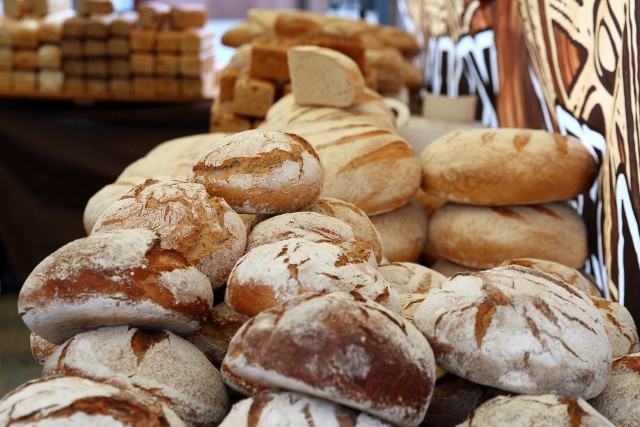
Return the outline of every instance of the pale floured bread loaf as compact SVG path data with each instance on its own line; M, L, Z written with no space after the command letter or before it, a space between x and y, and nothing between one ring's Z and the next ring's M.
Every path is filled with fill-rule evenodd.
M393 263L379 267L379 270L385 279L401 294L424 294L428 293L430 289L439 288L447 279L444 275L424 266L418 264L407 262L393 262Z
M587 295L556 279L541 272L517 266L508 266L475 273L460 273L449 280L439 289L432 289L414 316L414 323L426 336L434 350L438 364L445 370L478 383L518 393L529 394L551 393L572 397L592 398L602 391L610 375L612 356L611 349L600 314Z
M169 408L161 403L132 394L115 387L74 376L32 380L6 395L0 402L0 426L97 426L101 427L114 426L177 427L184 427L185 423Z
M572 207L564 203L556 203L540 205L497 207L474 206L448 203L439 209L431 218L429 224L429 239L442 256L459 264L476 268L491 268L499 265L505 260L515 258L535 258L549 260L575 268L582 267L588 255L586 227L583 220Z
M530 258L520 258L503 261L502 265L518 265L523 267L530 268L543 272L557 278L578 289L592 296L598 297L602 296L600 292L593 282L586 277L578 270L559 263L547 260Z
M364 211L352 203L330 197L321 197L309 210L334 217L350 225L356 240L363 242L369 245L373 251L378 262L382 261L382 242L380 234L367 215Z
M423 419L433 390L435 374L435 365L429 344L412 324L376 303L353 294L336 292L325 294L308 294L289 301L271 310L263 312L246 323L238 332L232 341L223 363L234 373L265 385L303 393L335 402L373 415L397 425L418 426Z
M273 243L292 238L299 238L314 242L340 245L348 242L355 243L355 237L351 227L337 218L314 212L294 212L279 215L267 219L256 225L247 240L247 251L261 245Z
M602 316L607 335L612 348L612 353L614 358L623 356L634 353L640 352L640 344L637 327L628 309L618 303L604 299L595 297L590 298Z
M611 377L604 391L597 397L588 401L591 405L618 427L637 427L640 423L640 353L636 353L621 357L613 361Z
M144 182L146 179L142 177L131 177L125 181L116 182L106 185L91 197L87 203L83 215L83 224L86 234L90 234L99 216L113 203L128 192L134 187Z
M213 364L217 368L219 368L226 353L230 341L237 331L250 317L235 312L223 303L214 306L206 323L204 323L200 329L189 335L188 340L196 346Z
M581 399L573 399L550 394L535 396L499 396L486 402L473 411L466 421L458 425L458 427L520 427L543 426L566 427L614 427L614 425L585 401Z
M221 422L228 409L228 400L219 372L194 345L168 331L145 331L125 326L105 328L78 334L60 346L44 365L43 376L60 375L75 375L142 393L146 393L152 398L165 403L189 425L211 425Z
M451 261L444 258L441 258L431 265L432 269L442 274L446 277L451 277L456 274L462 272L472 272L481 271L478 269L464 266Z
M145 229L131 229L95 234L69 243L44 259L32 272L26 280L21 290L18 302L19 313L28 328L46 340L58 344L83 331L103 326L129 325L147 328L164 328L180 334L187 334L197 329L205 320L212 306L213 294L209 280L176 251L162 249L157 234Z
M235 395L244 397L255 395L270 388L266 386L242 376L237 375L230 370L227 365L223 364L220 369L221 375L224 382L232 396Z
M318 155L312 146L303 137L278 131L250 130L225 137L214 143L200 153L194 161L191 176L192 181L204 184L212 195L223 197L237 212L275 214L302 210L314 204L318 198L324 181L324 171Z
M343 53L327 48L316 46L297 46L287 51L287 59L293 92L296 103L300 105L325 106L341 108L348 108L360 102L364 94L364 78L356 62Z
M99 232L132 228L146 228L156 232L161 239L162 248L177 251L208 277L214 290L225 283L234 264L244 254L246 243L246 231L243 221L222 198L210 196L204 185L190 182L149 180L137 186L108 207L98 219L92 232Z
M574 137L549 133L541 130L519 129L475 129L450 133L435 140L425 148L420 157L423 171L422 188L430 193L459 203L496 206L501 205L536 204L570 199L589 189L593 182L597 172L594 158L584 146Z
M220 425L220 427L245 427L262 426L297 427L301 426L314 427L325 427L329 426L342 427L391 427L391 425L367 414L353 411L328 401L307 396L300 393L281 391L266 391L250 398L240 401L233 406L231 411Z
M46 361L56 349L58 346L55 344L47 341L43 339L43 338L32 332L30 335L30 343L32 355L34 359L38 364L43 365Z
M426 215L420 207L413 203L409 203L399 208L385 214L370 216L372 222L380 234L382 240L383 256L390 262L414 262L418 260L427 242L428 224L428 220Z
M239 260L229 276L224 302L232 309L247 316L254 316L263 310L271 308L298 295L309 292L334 291L354 291L383 305L397 313L401 312L399 295L387 282L376 268L355 247L351 250L344 246L340 247L329 243L317 243L297 238L261 245L249 251Z

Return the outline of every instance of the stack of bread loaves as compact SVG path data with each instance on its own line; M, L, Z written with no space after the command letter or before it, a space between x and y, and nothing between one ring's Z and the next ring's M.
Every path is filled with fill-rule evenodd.
M466 267L481 269L496 267L507 259L524 257L550 260L575 268L581 267L587 258L587 243L586 228L580 216L566 201L588 190L593 182L596 172L595 158L576 138L536 130L512 129L458 131L442 136L425 148L420 157L423 171L422 188L428 193L445 199L447 203L438 209L429 220L429 240L443 258Z

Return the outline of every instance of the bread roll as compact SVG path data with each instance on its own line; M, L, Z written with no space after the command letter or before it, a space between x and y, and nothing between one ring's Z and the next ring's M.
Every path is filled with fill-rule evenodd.
M203 185L189 182L147 180L130 191L104 210L94 226L92 233L132 228L146 228L156 232L161 239L162 249L174 250L181 254L193 265L208 277L214 290L225 283L234 264L244 254L246 243L246 232L243 221L222 198L210 196Z
M613 361L611 377L602 393L595 398L589 401L592 406L618 427L630 427L640 425L640 395L637 390L640 390L640 353L636 353L621 357Z
M537 396L499 396L486 402L472 412L466 421L458 425L458 427L522 427L539 426L576 427L614 427L614 425L582 399L575 399L548 394Z
M418 264L407 262L393 262L393 263L379 267L379 271L388 282L397 290L399 294L424 294L428 293L430 289L440 288L447 279L444 275L436 271Z
M255 213L274 214L297 211L307 208L317 202L324 180L324 172L319 157L311 145L304 139L296 135L276 131L258 130L251 130L227 136L213 143L199 154L194 161L190 180L206 185L210 194L222 197L239 213Z
M596 175L595 159L583 145L574 137L558 135L539 130L519 129L475 129L450 133L435 140L422 152L420 159L423 170L422 188L428 192L458 203L494 206L524 204L537 204L570 199L589 189Z
M535 258L549 260L575 268L582 267L588 255L586 228L583 220L572 207L564 203L524 206L491 207L464 205L449 203L438 210L430 219L428 238L443 257L462 265L475 268L491 268L499 265L505 260L515 258Z
M332 426L343 427L351 426L360 427L391 427L391 425L364 413L359 413L327 401L311 397L298 393L283 391L265 391L250 398L241 401L235 404L230 412L220 425L220 427L244 427L270 425L284 426L297 426L320 427Z
M627 308L615 302L591 296L591 300L602 315L606 332L610 343L612 347L612 356L616 358L630 354L640 352L640 343L638 335L638 331L633 318Z
M0 402L0 424L4 426L32 425L50 426L123 426L184 427L184 423L172 410L160 402L147 399L124 391L118 388L78 377L71 376L35 380L28 382L6 395Z
M137 393L146 393L152 398L164 403L172 409L189 425L210 425L220 423L228 409L228 400L219 372L196 347L187 341L167 331L144 331L125 326L100 329L76 335L58 348L44 365L43 376L60 375L75 375L131 390Z
M413 325L376 303L353 294L336 292L327 294L310 294L299 297L253 318L240 329L230 344L229 350L223 362L233 373L268 386L296 391L335 402L376 416L391 423L406 426L418 426L423 419L432 394L435 375L435 365L429 344Z
M576 398L592 398L602 391L610 374L612 354L601 316L587 295L544 273L518 266L509 266L476 273L461 273L450 279L439 289L432 290L414 316L414 323L426 336L434 350L438 364L448 371L475 382L517 393L530 394L553 393Z
M416 262L419 258L427 241L428 220L426 215L422 209L414 203L409 203L397 209L380 215L370 216L372 222L380 234L382 242L383 255L390 262Z
M26 280L20 292L18 303L19 313L27 327L46 340L58 345L80 332L98 327L124 324L147 328L164 328L180 334L187 334L197 329L205 320L212 306L213 294L209 280L176 251L162 249L159 237L149 230L138 229L95 234L72 242L59 249L39 263Z
M246 253L237 263L229 277L224 302L234 310L250 317L303 293L327 291L354 291L385 306L394 312L401 313L399 295L388 283L355 245L350 248L345 245L341 247L328 243L317 243L298 238L294 238L275 243L258 246Z
M291 49L287 52L288 63L294 97L297 104L301 105L324 106L342 108L348 108L360 102L364 95L364 78L357 64L350 58L344 54L331 49L315 46L299 46ZM319 74L323 78L316 78Z
M55 344L47 341L43 339L43 338L32 332L30 335L31 352L34 359L38 364L43 365L46 361L56 349L58 346Z

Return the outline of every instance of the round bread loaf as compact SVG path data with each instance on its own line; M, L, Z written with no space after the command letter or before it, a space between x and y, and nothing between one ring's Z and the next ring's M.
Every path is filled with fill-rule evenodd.
M262 391L269 389L270 388L257 382L250 380L245 377L239 376L229 370L228 366L223 364L220 370L222 378L224 382L230 391L230 394L235 394L243 397L256 395Z
M627 308L615 302L595 297L590 298L602 316L606 332L610 343L612 347L612 354L614 358L623 356L634 353L640 352L640 343L637 328L633 318Z
M431 288L439 288L448 279L443 275L436 271L418 264L407 262L396 262L379 267L379 271L383 276L396 290L400 294L426 294Z
M92 196L87 203L83 215L83 224L86 234L90 234L96 222L100 216L109 206L127 193L136 186L144 182L145 178L139 177L135 178L133 177L125 181L112 183L105 186Z
M249 319L249 317L238 313L230 309L223 302L214 306L206 323L204 323L200 329L189 335L188 340L200 350L216 368L219 368L232 338L240 327Z
M422 187L425 191L454 202L467 204L496 206L510 205L537 204L571 199L588 190L593 183L597 172L594 156L574 137L554 134L539 130L521 129L473 129L450 133L435 140L425 148L420 157L423 172Z
M438 210L431 218L429 224L429 239L442 256L459 264L476 268L490 268L498 266L505 260L515 258L536 258L549 260L572 267L577 268L583 265L588 255L586 227L582 219L572 207L564 203L525 206L489 207L453 204L448 203Z
M223 197L238 213L252 213L275 214L303 210L314 204L320 195L324 181L324 170L316 151L303 137L278 131L258 130L250 130L230 135L217 141L202 151L194 161L190 177L192 181L204 184L211 195Z
M414 326L399 316L370 300L361 298L357 293L334 292L326 294L307 294L286 302L273 309L263 312L246 323L233 338L223 364L234 374L265 385L300 392L335 402L376 416L391 423L406 426L418 426L423 419L431 396L435 379L435 365L429 344Z
M240 259L231 273L226 287L225 302L234 311L250 316L254 316L264 310L271 308L300 294L310 292L333 291L354 291L383 305L397 313L401 312L399 295L387 282L376 268L359 254L329 243L318 243L296 238L259 246L251 250Z
M381 262L382 258L382 246L380 234L364 211L353 204L338 199L327 197L321 197L309 210L336 218L351 226L356 240L366 243L371 247L375 255L377 262Z
M213 294L209 280L176 251L163 249L157 234L145 229L132 229L95 234L69 243L46 258L32 271L21 289L18 304L19 313L28 328L46 340L59 345L79 332L104 326L129 325L145 328L164 328L180 334L187 334L197 329L205 320L212 306Z
M613 361L611 377L603 392L595 398L589 401L591 405L618 427L635 427L640 426L640 353L636 353L621 357Z
M350 226L338 219L325 215L313 212L295 212L275 216L265 220L255 226L247 241L247 251L264 244L269 244L292 238L301 238L309 241L321 243L331 243L335 245L340 245L348 242L355 243L355 236Z
M297 427L301 426L314 427L324 427L328 426L343 427L391 427L391 425L367 414L356 412L327 401L307 396L299 393L282 391L264 391L252 397L236 403L219 427L243 427L264 426Z
M222 198L210 196L203 185L189 182L148 180L142 184L137 186L106 209L97 221L93 230L97 232L135 228L146 228L156 232L161 239L161 247L179 252L193 265L208 277L214 290L225 283L234 264L244 254L246 243L246 231L243 221Z
M440 273L446 277L451 277L458 273L465 272L474 272L481 271L478 269L464 266L453 262L444 258L441 258L431 265L432 269Z
M421 208L413 203L409 203L400 208L382 215L370 216L371 220L381 236L383 252L383 257L387 258L389 262L414 262L418 260L427 242L428 222L427 216Z
M43 365L51 355L58 347L56 344L49 342L43 339L43 338L32 332L31 332L30 336L30 340L31 352L34 359L38 364Z
M587 295L556 279L541 272L517 266L508 266L475 273L461 273L450 279L439 289L432 289L414 316L414 323L426 336L434 350L438 364L445 370L478 383L518 393L529 394L551 393L572 397L592 398L600 393L606 384L610 373L612 357L611 349L600 314Z
M93 426L98 427L121 426L168 427L182 427L186 426L172 410L160 402L126 392L118 388L79 377L69 376L34 380L24 384L8 394L0 401L0 426L59 426L80 427Z
M458 427L522 427L543 426L566 427L615 427L612 423L582 399L574 399L548 394L536 396L498 396L484 403L473 412L466 421L458 425Z
M600 292L595 284L585 276L578 270L559 263L547 260L530 258L520 258L503 261L502 266L511 265L518 265L523 267L530 268L540 271L557 278L574 287L592 296L599 297L601 296Z
M43 376L60 375L74 375L147 394L152 398L164 403L172 409L189 425L196 426L217 424L223 419L228 409L228 401L223 382L218 371L194 345L168 331L145 331L125 326L105 328L78 334L60 346L44 365Z

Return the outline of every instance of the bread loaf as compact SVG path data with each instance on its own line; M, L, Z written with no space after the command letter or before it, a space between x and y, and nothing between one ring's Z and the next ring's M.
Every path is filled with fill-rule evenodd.
M476 272L481 270L464 266L455 263L444 258L441 258L431 265L432 269L442 274L446 277L451 277L458 273L463 272Z
M640 425L640 395L638 392L640 389L640 353L636 353L617 358L613 363L611 377L602 393L595 398L588 401L592 406L618 427L630 427Z
M109 206L136 186L144 182L146 179L141 177L133 178L129 180L116 182L105 186L92 196L87 203L83 215L83 223L85 232L89 235L99 217Z
M434 350L437 362L443 369L475 382L518 393L529 394L553 393L576 398L592 398L602 391L610 374L612 354L601 316L587 295L544 273L518 266L509 266L476 273L460 273L449 280L439 289L432 290L414 316L414 323L428 339Z
M53 253L38 264L26 280L20 292L18 303L19 313L27 327L46 340L58 344L83 331L103 326L127 324L145 328L164 328L177 333L187 334L195 330L203 323L211 308L213 300L212 290L209 280L176 251L162 249L159 237L149 230L135 229L95 234L69 243Z
M586 227L582 219L572 207L564 203L523 206L492 207L464 205L449 203L439 209L430 219L428 239L443 257L462 265L475 268L491 268L499 265L505 260L515 258L535 258L548 260L576 268L580 268L588 257Z
M220 372L224 382L231 394L243 397L255 395L265 390L270 388L257 382L250 380L245 377L237 375L230 370L227 365L222 364Z
M397 209L380 215L370 216L372 222L380 234L382 243L383 255L389 262L416 262L419 258L427 242L428 218L422 209L414 203L409 203Z
M388 282L401 294L427 294L430 289L440 288L447 278L436 271L418 264L407 262L395 262L379 267L379 271Z
M145 331L125 326L100 329L76 335L58 348L44 365L43 376L60 375L75 375L145 394L169 406L189 425L210 425L220 423L228 409L228 399L219 372L196 347L187 341L167 331Z
M191 3L193 4L176 5L172 7L169 13L169 20L172 28L180 30L181 29L194 27L199 28L205 26L208 16L206 7L204 5Z
M222 197L239 213L255 213L274 214L297 211L307 208L317 202L324 180L324 172L319 157L311 145L304 139L296 135L277 131L251 130L227 136L213 143L199 154L193 162L191 180L205 185L210 194Z
M362 253L356 245L349 249L345 244L341 247L328 243L317 243L297 238L293 238L275 243L258 246L246 253L237 263L229 277L224 302L234 310L250 317L303 293L327 291L353 291L364 297L369 298L385 306L395 313L401 313L399 295L386 281L378 271Z
M104 210L94 226L92 233L132 228L148 228L159 235L163 249L174 250L181 254L193 265L208 277L214 290L225 283L234 264L243 255L246 244L246 232L243 221L222 198L210 196L203 185L189 182L147 180L130 191Z
M640 352L640 342L638 336L638 331L633 318L627 308L615 302L592 296L591 299L594 304L602 316L606 332L610 343L612 347L612 356L616 358L630 354Z
M32 332L30 335L30 342L32 355L34 359L38 364L43 365L46 361L56 349L58 346L54 344L43 339L43 338Z
M420 157L423 171L422 188L429 193L460 203L492 206L543 203L570 199L589 189L596 175L595 159L576 138L536 130L522 129L475 129L450 133L435 140L423 151Z
M357 294L336 292L322 295L314 294L304 295L254 317L241 328L232 341L222 364L235 374L266 385L303 393L335 402L371 414L396 425L417 426L423 419L430 400L435 378L435 366L429 344L413 325L373 301L360 298Z

